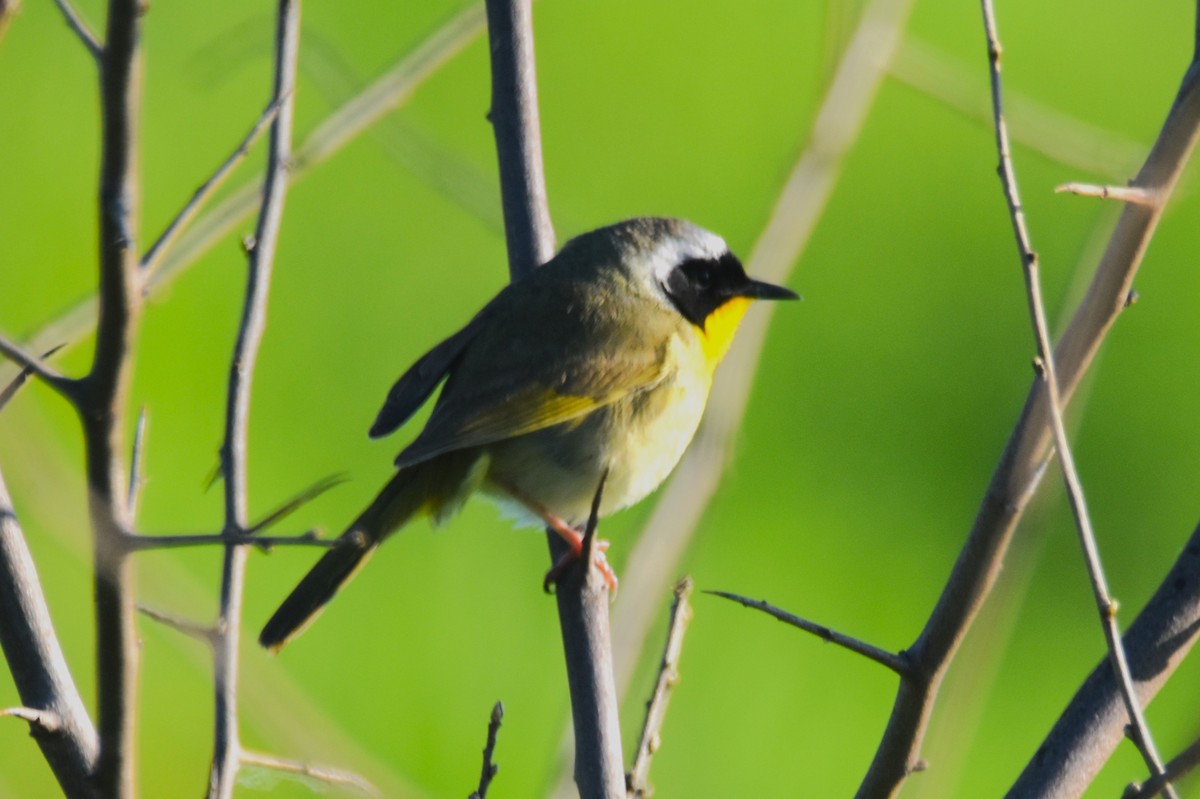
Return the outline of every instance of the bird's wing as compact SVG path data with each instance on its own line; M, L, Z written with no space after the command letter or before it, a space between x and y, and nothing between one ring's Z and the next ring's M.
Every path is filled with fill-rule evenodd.
M434 347L414 363L397 381L390 390L383 406L379 412L369 434L373 439L389 434L405 423L423 403L451 369L479 328L478 317L472 322Z
M406 467L451 450L484 445L577 419L630 394L648 389L660 383L669 367L664 361L671 331L669 316L649 301L640 302L621 295L620 290L564 284L548 290L545 281L524 280L509 287L522 296L494 303L481 316L481 327L455 363L430 420L418 438L397 457L396 465ZM590 291L585 303L582 291Z

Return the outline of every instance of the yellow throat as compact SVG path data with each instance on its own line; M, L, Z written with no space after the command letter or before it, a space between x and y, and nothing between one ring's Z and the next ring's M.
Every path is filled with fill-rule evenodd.
M702 347L710 373L714 370L728 350L738 327L751 302L751 298L741 297L734 297L724 303L711 312L705 319L703 328L699 329Z

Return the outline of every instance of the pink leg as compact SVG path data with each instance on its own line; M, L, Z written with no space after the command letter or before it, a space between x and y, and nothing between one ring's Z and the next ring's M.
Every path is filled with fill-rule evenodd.
M556 581L564 569L580 557L583 545L583 534L572 527L559 517L508 484L496 483L515 499L540 518L570 546L570 552L556 563L547 574L546 585ZM599 571L610 591L616 593L619 581L614 571L607 561L605 554L610 545L607 540L597 539L595 543L592 565Z

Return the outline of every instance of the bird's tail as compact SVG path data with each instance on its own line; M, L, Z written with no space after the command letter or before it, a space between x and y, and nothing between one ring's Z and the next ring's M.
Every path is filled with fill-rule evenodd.
M454 512L477 486L487 465L479 459L443 458L399 470L367 507L297 585L267 622L259 636L260 645L276 652L308 627L338 590L353 577L383 540L418 515L431 512L437 522Z

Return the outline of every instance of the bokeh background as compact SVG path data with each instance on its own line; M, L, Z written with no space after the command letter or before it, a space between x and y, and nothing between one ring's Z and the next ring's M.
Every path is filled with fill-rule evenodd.
M978 4L915 2L899 48L790 283L806 301L778 308L728 470L680 566L657 587L659 619L622 710L627 750L633 747L656 664L673 577L760 597L893 650L911 643L940 591L1029 386L1033 346L1019 267L996 175ZM466 320L507 278L491 129L486 45L478 35L395 111L306 175L289 193L250 426L251 506L260 515L322 476L346 472L351 481L304 508L279 531L338 530L375 491L411 429L381 444L364 434L393 379L416 357ZM423 521L387 546L309 633L277 658L243 644L243 733L252 748L359 771L393 797L463 797L474 788L490 705L506 703L491 797L543 797L558 780L569 712L554 604L539 588L548 561L542 536L512 529L484 502L436 534ZM560 238L633 214L681 215L722 233L737 252L749 253L810 133L815 114L862 9L854 2L539 2L534 10L549 199ZM1022 0L998 4L1017 168L1053 314L1063 321L1111 229L1115 207L1051 191L1067 179L1119 183L1131 177L1161 124L1192 50L1193 4ZM857 787L889 715L896 679L875 665L714 597L699 595L652 779L663 796L847 796ZM1127 622L1151 593L1195 524L1200 450L1198 199L1186 175L1136 281L1141 301L1119 320L1072 411L1077 454L1113 590ZM950 672L924 752L932 768L908 781L906 797L997 796L1011 783L1104 648L1081 559L1057 479L1049 479L1022 526L999 587ZM0 46L0 330L27 337L94 290L98 116L94 67L48 0L27 0ZM140 337L134 403L149 413L142 529L149 532L213 530L220 521L220 489L205 490L222 432L222 400L245 274L238 238L254 229L246 220L152 299ZM248 128L269 97L273 3L153 3L145 22L142 237L149 243ZM33 385L0 415L0 462L33 550L66 653L85 697L93 697L89 546L77 422L58 397ZM349 0L305 5L296 140L468 6L454 0L392 3ZM143 619L140 782L146 797L198 796L208 773L211 714L209 662L201 645ZM193 550L140 556L140 595L145 604L204 621L214 614L219 553ZM1200 672L1187 662L1148 712L1161 749L1170 756L1199 734ZM250 556L246 625L255 631L316 555L294 548ZM57 788L21 721L0 723L0 796L52 796ZM337 790L251 768L242 775L241 796L296 797ZM620 572L654 503L652 499L604 524ZM1144 773L1135 751L1124 745L1088 795L1111 796ZM58 361L70 373L85 369L91 345L85 337ZM261 144L223 194L251 180L263 163ZM99 29L103 4L79 0L80 12ZM0 706L19 701L3 675Z

